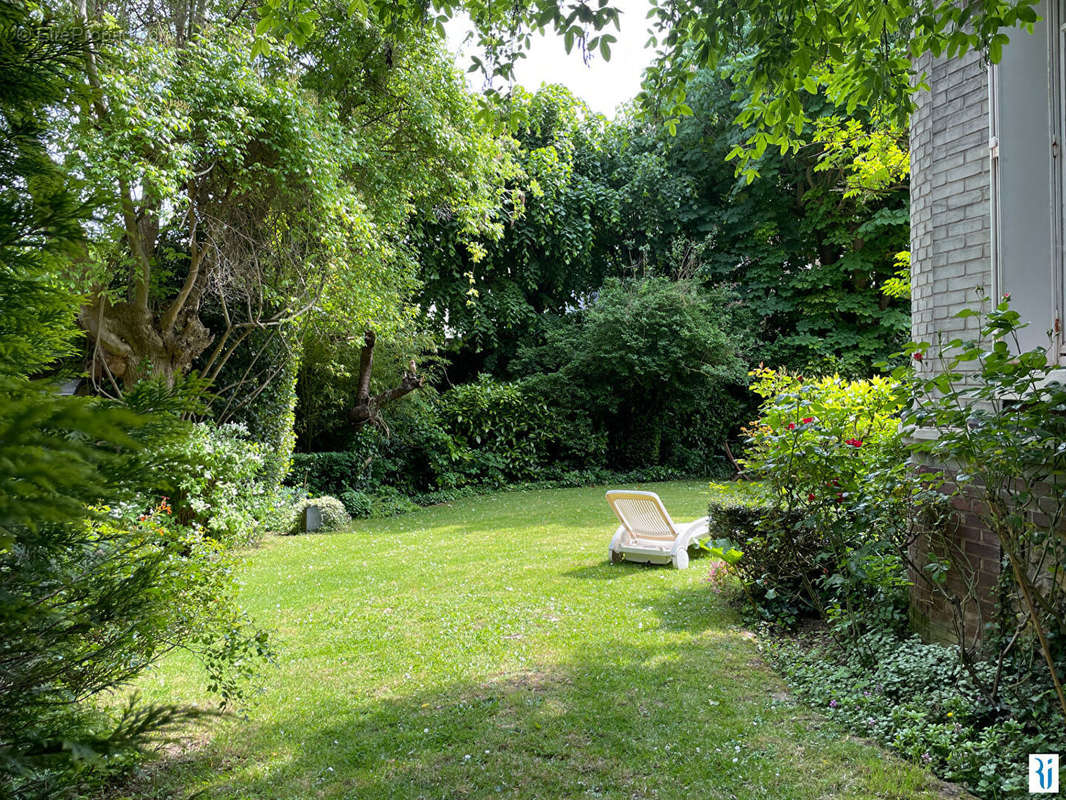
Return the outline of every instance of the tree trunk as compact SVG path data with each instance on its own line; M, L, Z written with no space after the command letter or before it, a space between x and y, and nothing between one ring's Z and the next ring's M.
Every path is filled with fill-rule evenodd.
M349 418L355 427L360 427L365 424L379 422L380 408L424 386L424 377L417 374L416 362L412 359L399 385L376 395L370 395L370 382L373 365L373 353L376 342L376 334L368 329L364 336L364 345L361 351L358 391L355 404L349 411Z
M210 345L214 337L195 314L185 314L166 330L150 310L139 305L125 302L113 303L99 295L93 303L82 308L79 321L88 334L90 349L90 374L98 386L108 386L117 391L129 388L142 378L153 377L161 379L169 386L191 369L193 363Z

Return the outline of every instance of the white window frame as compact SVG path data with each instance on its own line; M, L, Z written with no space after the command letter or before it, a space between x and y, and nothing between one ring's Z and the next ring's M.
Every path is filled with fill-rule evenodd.
M1054 301L1053 320L1030 320L1030 325L1043 327L1049 324L1053 333L1048 356L1055 363L1066 367L1066 335L1063 330L1063 321L1066 317L1066 198L1066 166L1062 151L1066 136L1066 20L1066 0L1047 0L1041 9L1046 16L1037 25L1044 27L1047 40L1048 117L1050 121L1048 165L1050 208L1050 225L1051 285L1047 287ZM998 300L1010 282L1004 280L1001 238L1002 225L1000 175L1001 91L998 65L991 65L988 72L991 253L991 289L993 298ZM1016 30L1011 38L1029 34Z
M1049 80L1052 128L1051 135L1051 157L1052 243L1053 273L1057 284L1054 288L1057 304L1055 321L1056 353L1060 364L1066 363L1066 338L1063 331L1063 321L1066 317L1066 261L1064 247L1066 240L1066 169L1063 156L1063 143L1066 139L1066 35L1066 0L1051 0L1048 5L1049 66Z

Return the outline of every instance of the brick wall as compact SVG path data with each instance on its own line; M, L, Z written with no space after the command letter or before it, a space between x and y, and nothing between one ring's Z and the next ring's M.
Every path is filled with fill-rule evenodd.
M918 92L910 128L911 174L912 337L917 341L936 342L938 333L948 339L975 332L975 319L955 319L956 312L975 303L977 286L991 292L991 223L987 69L980 54L971 53L959 59L934 59L926 54L914 64L930 88ZM960 594L969 581L977 588L978 598L963 609L965 636L979 635L981 623L992 619L1000 562L1000 546L994 535L982 526L975 511L980 500L970 495L953 498L958 519L939 535L921 540L912 554L921 564L931 547L960 564L947 575L948 587ZM928 639L947 641L957 636L951 607L947 600L915 580L911 593L911 616L914 627ZM925 468L941 469L942 465L929 464Z
M947 559L952 565L945 577L943 593L913 575L910 593L910 618L913 629L929 641L954 642L962 635L969 643L980 639L986 623L993 621L997 612L997 584L1001 568L1002 550L997 537L981 521L982 501L978 492L973 490L957 494L955 484L948 480L940 489L946 494L952 495L950 520L936 530L930 530L912 546L910 556L915 563L926 564L930 551L939 559ZM948 593L961 600L961 605L954 609ZM931 464L924 468L940 470L940 466Z
M959 59L934 59L926 54L915 63L916 73L925 75L930 89L918 92L910 130L911 172L912 335L916 341L935 342L938 331L950 338L975 329L974 319L953 319L954 313L975 302L975 287L991 290L991 232L987 69L980 54L970 53Z

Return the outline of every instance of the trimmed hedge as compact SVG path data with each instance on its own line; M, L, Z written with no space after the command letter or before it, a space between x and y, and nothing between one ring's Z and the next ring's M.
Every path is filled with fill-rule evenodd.
M820 538L804 524L804 515L797 510L789 510L753 493L744 496L715 498L708 507L709 527L713 538L725 538L744 555L730 568L737 573L760 614L768 620L794 622L798 617L812 615L814 611L805 592L805 581L815 581L817 576L805 568L809 558L819 551Z
M312 497L301 500L293 506L293 515L289 530L290 534L302 533L302 516L305 509L310 506L317 506L321 511L322 524L318 531L326 532L338 530L351 522L351 518L341 501L334 497L324 495L316 497Z

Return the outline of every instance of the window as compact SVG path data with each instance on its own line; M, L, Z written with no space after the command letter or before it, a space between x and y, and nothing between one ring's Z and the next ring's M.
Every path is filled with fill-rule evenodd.
M996 297L1009 291L1013 306L1030 325L1021 333L1023 349L1050 344L1052 357L1066 364L1062 326L1066 304L1066 280L1064 274L1063 244L1066 239L1062 145L1066 131L1063 108L1066 101L1064 58L1066 31L1066 0L1043 0L1036 9L1042 18L1032 35L1015 29L999 63L990 70L990 126L992 229L992 288Z

